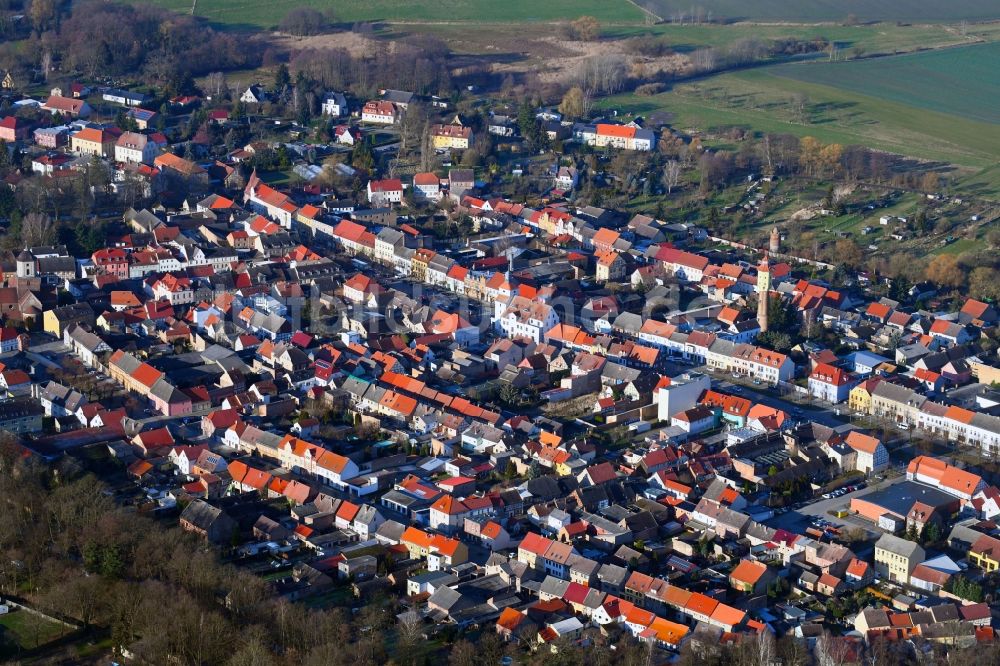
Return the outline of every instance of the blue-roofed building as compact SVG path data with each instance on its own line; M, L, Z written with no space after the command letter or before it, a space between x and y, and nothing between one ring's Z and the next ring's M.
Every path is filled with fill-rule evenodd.
M884 363L894 363L889 359L874 353L866 351L856 351L845 358L847 367L851 369L855 374L862 377L866 377L872 374L875 368Z
M141 130L148 129L149 125L155 120L157 113L153 111L141 108L132 108L127 112L127 116L135 120L137 127Z

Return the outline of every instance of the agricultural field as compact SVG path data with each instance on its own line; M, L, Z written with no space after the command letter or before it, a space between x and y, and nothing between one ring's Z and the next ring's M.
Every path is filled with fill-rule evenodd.
M861 21L957 22L961 20L978 21L1000 18L1000 4L992 0L887 0L879 2L867 0L703 0L693 3L682 0L645 0L642 4L667 20L696 12L713 19L804 22L843 21L851 14Z
M963 166L962 178L974 179L979 195L990 196L1000 188L1000 169L996 168L1000 145L1000 118L996 111L1000 88L989 84L988 70L1000 66L1000 47L993 44L912 55L837 63L786 64L724 74L679 85L667 92L649 97L627 94L599 101L599 107L627 114L665 113L668 121L678 128L708 132L732 126L749 128L755 131L812 136L825 143L860 144L911 157ZM955 70L948 83L936 81L933 75L950 59ZM909 95L892 85L892 78L908 79ZM969 74L961 64L969 57L991 62L969 64ZM863 68L866 72L856 75L853 68ZM868 75L867 88L860 82Z
M769 68L770 73L810 83L821 84L918 108L990 123L1000 123L1000 51L1000 42L968 47L948 49L890 58L843 62L790 64Z
M901 24L886 22L852 26L831 23L817 24L765 24L742 22L725 24L659 24L654 26L634 25L613 25L605 27L602 33L605 37L618 38L655 35L661 37L675 50L682 52L704 47L724 47L738 40L750 38L765 40L791 39L808 40L819 38L835 43L842 54L867 56L899 53L1000 39L1000 23L973 24L962 28L943 24Z
M593 16L603 23L643 23L644 12L627 0L551 0L547 2L535 2L531 0L510 0L500 3L483 0L366 0L304 0L291 4L274 3L267 0L247 0L237 3L227 0L144 0L172 10L189 13L194 2L194 13L220 25L241 28L270 28L277 25L292 6L311 7L321 11L331 11L338 21L345 23L365 21L470 22L518 23L547 22L571 20L583 15Z

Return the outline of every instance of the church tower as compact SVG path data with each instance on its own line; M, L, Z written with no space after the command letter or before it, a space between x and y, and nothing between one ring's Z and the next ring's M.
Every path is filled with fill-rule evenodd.
M781 238L780 233L777 227L773 227L770 233L769 243L769 247L768 249L770 254L779 254L780 250Z
M16 258L16 271L17 277L24 278L32 278L36 276L35 267L35 259L31 253L25 248Z
M767 252L765 253L761 262L758 267L757 285L758 303L758 309L757 318L762 332L766 332L768 329L769 294L771 289L771 274Z

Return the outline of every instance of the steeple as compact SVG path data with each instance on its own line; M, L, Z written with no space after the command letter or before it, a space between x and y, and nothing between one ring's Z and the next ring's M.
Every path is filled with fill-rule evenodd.
M16 257L16 273L17 277L26 278L30 278L35 277L35 259L26 246L25 249Z
M758 309L757 318L762 332L766 332L768 328L769 293L771 288L771 272L767 252L765 252L761 262L758 266L757 286L758 302Z

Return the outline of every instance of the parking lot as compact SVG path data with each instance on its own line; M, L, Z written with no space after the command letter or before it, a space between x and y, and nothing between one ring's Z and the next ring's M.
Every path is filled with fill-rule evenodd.
M854 528L864 529L870 537L878 535L871 523L852 515L841 518L834 516L831 512L841 509L849 509L851 498L864 495L878 489L886 488L905 480L905 476L896 476L837 497L823 498L808 503L765 521L768 526L802 534L816 519L820 518L839 528L849 529Z

